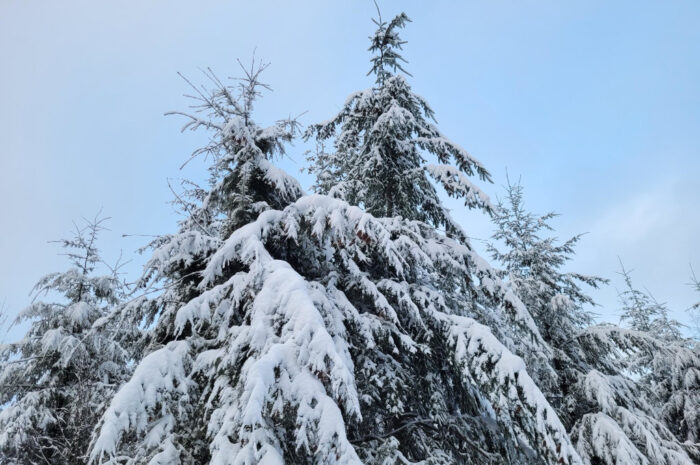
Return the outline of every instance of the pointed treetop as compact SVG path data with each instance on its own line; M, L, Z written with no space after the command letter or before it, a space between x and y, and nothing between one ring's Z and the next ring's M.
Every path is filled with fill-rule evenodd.
M78 223L73 222L74 229L72 237L53 241L52 242L60 243L67 251L64 255L68 257L73 266L79 270L82 275L87 275L93 271L97 263L102 262L96 247L96 241L99 233L108 229L103 225L111 218L102 216L101 209L93 219L82 218L84 224L81 227Z
M224 217L225 229L230 231L252 220L262 211L268 208L280 209L301 196L303 191L297 180L275 166L270 161L285 154L285 145L291 142L300 126L294 118L281 119L269 127L259 126L253 119L254 105L266 90L271 90L270 86L261 81L261 75L269 64L256 60L254 56L249 66L237 61L243 73L240 78L231 78L236 84L223 83L209 68L204 73L212 86L197 86L183 76L195 93L187 96L194 101L191 112L172 111L165 114L184 116L188 120L181 130L207 129L211 134L206 145L194 151L190 159L202 154L212 157L214 163L209 167L211 189L201 201L206 218Z
M398 52L406 42L400 39L398 29L403 28L407 22L411 21L405 13L401 13L388 23L382 20L381 13L378 6L375 2L377 9L378 17L372 21L378 26L373 36L370 37L371 45L368 50L375 54L371 60L372 64L371 70L367 73L368 75L374 73L377 77L376 82L381 85L391 73L390 69L394 72L399 70L410 76L412 75L402 67L402 63L409 63Z
M424 222L437 227L444 227L449 236L467 238L441 201L433 181L449 195L463 200L468 208L480 208L488 212L492 207L488 198L468 177L477 175L483 180L491 181L488 171L462 147L448 139L435 125L434 113L427 101L413 92L403 75L392 73L398 69L405 72L401 66L403 59L397 52L405 42L400 40L397 30L410 20L402 13L388 23L379 18L375 20L378 28L372 39L371 51L375 52L372 71L376 76L376 84L372 88L353 93L336 116L307 130L305 138L315 135L318 142L333 139L334 153L327 153L321 150L312 158L311 172L318 174L318 192L341 198L377 217L400 217Z
M621 269L619 273L623 278L626 285L624 291L618 293L622 309L621 321L626 321L633 330L651 332L662 338L673 340L681 338L680 323L668 317L669 311L665 303L658 302L648 290L645 292L640 290L633 285L631 274L633 270L629 270L624 267L622 260L618 257Z

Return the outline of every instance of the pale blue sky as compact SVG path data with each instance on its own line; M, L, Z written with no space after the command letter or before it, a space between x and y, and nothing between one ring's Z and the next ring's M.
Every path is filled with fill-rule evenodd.
M608 277L618 286L617 255L634 271L636 282L670 304L676 318L687 322L686 308L695 299L687 283L691 261L700 272L700 83L700 4L696 1L525 1L435 2L380 1L385 17L404 10L413 20L404 33L413 89L434 105L440 128L484 163L494 176L495 184L482 186L491 197L499 193L507 172L523 178L529 207L539 213L554 209L562 214L555 222L561 237L587 231L572 269ZM367 48L375 8L370 1L323 1L195 2L173 1L124 2L4 0L0 5L0 265L0 298L12 314L28 302L27 294L39 276L66 266L51 240L64 236L74 218L95 213L101 206L112 219L103 243L105 258L114 259L122 248L128 256L148 239L141 237L122 239L121 233L158 234L175 230L166 178L203 178L204 164L196 162L178 170L202 136L178 133L182 120L162 116L165 111L186 108L186 87L175 72L180 71L199 82L198 67L211 67L223 77L238 73L235 58L248 59L256 46L258 56L272 63L265 78L274 89L259 106L258 119L262 123L307 111L301 121L306 124L329 118L349 93L371 85ZM309 186L309 177L298 172L305 165L304 144L298 143L281 164ZM453 203L468 232L481 239L491 233L484 216L465 214ZM618 318L615 288L594 292L606 319Z

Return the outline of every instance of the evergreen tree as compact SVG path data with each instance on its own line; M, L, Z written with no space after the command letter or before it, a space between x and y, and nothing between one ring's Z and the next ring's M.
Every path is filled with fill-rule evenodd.
M530 314L520 305L510 305L507 299L494 303L505 307L494 312L492 301L483 306L478 303L484 296L497 297L489 286L499 279L485 261L475 253L461 226L452 219L448 210L441 202L435 184L451 196L463 200L466 207L479 209L490 214L493 208L487 195L470 181L470 175L490 182L491 176L483 165L458 144L446 137L435 125L434 113L425 99L414 93L403 75L391 72L406 72L402 64L407 62L399 53L405 43L397 33L410 19L402 12L389 22L376 18L377 31L370 37L370 51L374 53L369 74L375 74L375 85L350 95L338 113L324 123L312 125L305 133L306 138L315 137L320 147L310 159L310 172L316 175L315 191L360 207L375 217L399 217L405 220L417 221L436 228L444 229L446 236L468 249L471 255L467 262L468 272L457 277L468 281L456 299L458 307L468 300L471 314L490 327L496 336L510 349L539 358L543 349L542 340ZM333 153L328 153L322 148L332 138ZM480 288L486 292L474 292Z
M527 361L539 385L555 405L560 405L566 390L561 384L568 385L572 380L568 368L571 364L562 350L577 332L592 322L591 314L585 310L585 305L594 305L592 298L581 288L582 283L596 289L607 281L599 277L561 271L562 267L573 258L575 247L583 235L575 236L561 244L556 244L556 238L546 235L554 229L548 223L557 215L551 212L538 217L525 209L522 184L512 184L508 178L505 199L499 200L492 219L496 230L488 247L493 259L503 265L503 276L513 287L514 291L532 315L545 341L551 347L549 359L537 357L532 353L521 354ZM546 350L538 354L548 354Z
M668 429L673 433L696 463L700 462L700 347L697 340L680 338L669 343L661 343L656 349L652 362L651 371L647 376L652 387L653 399L659 407L660 418Z
M307 139L315 135L320 142L332 138L335 151L330 154L323 152L312 159L311 171L317 175L316 191L362 207L369 213L377 217L400 216L409 220L417 220L439 227L445 227L450 237L463 237L460 226L452 220L429 177L435 180L450 195L463 199L468 207L491 209L488 198L467 178L476 174L483 180L491 180L488 171L464 149L443 135L434 124L434 112L423 98L414 93L404 77L390 71L404 70L401 64L406 62L399 52L405 42L399 38L398 32L410 19L402 13L389 22L376 19L377 29L371 40L370 51L375 53L370 71L377 79L374 87L350 95L338 114L326 122L311 126L306 134ZM429 163L425 156L430 155L436 163Z
M645 332L624 329L611 325L590 325L593 319L583 306L594 303L579 284L586 284L595 288L607 281L600 278L561 271L562 266L573 257L574 247L582 236L576 236L561 244L557 244L555 238L547 235L552 229L548 223L555 215L551 213L541 216L530 214L524 207L522 185L508 182L505 201L499 201L494 213L494 222L497 228L493 238L500 244L492 244L489 248L494 258L503 265L505 278L532 314L543 337L551 349L551 358L544 360L523 353L524 358L536 368L530 370L569 431L585 464L687 464L691 462L684 448L668 426L655 418L662 402L654 395L653 380L648 376L652 359L647 354L673 355L680 352L663 347L662 341ZM676 384L678 371L676 375L664 378L664 385ZM641 301L640 293L629 294L630 301Z
M194 152L192 156L205 155L212 161L208 186L200 187L189 181L183 181L184 192L176 194L173 203L183 215L178 232L157 238L149 246L153 253L139 282L143 295L121 308L123 319L153 328L138 346L143 359L137 367L131 384L119 393L113 403L130 402L135 396L145 402L144 409L151 409L146 391L132 392L133 384L141 376L153 377L152 365L158 357L167 356L172 363L188 364L167 367L183 377L192 375L191 357L215 344L216 332L223 328L211 327L203 334L193 334L194 328L180 328L175 321L176 314L185 305L200 295L201 274L211 257L222 245L226 237L262 212L272 208L280 209L303 194L297 181L273 165L272 160L285 154L285 144L291 141L297 125L294 120L282 120L268 127L259 126L252 118L254 104L268 86L259 80L267 64L253 60L249 69L241 65L243 76L227 86L208 69L205 74L212 86L208 88L195 86L186 79L194 91L194 113L172 112L167 114L184 115L188 120L183 130L207 129L211 134L208 144ZM168 413L168 424L158 423L153 434L168 433L171 439L157 447L147 437L145 443L130 435L121 444L122 457L111 457L120 462L127 454L132 463L148 462L154 456L168 464L169 457L182 452L184 463L203 463L211 456L206 441L210 407L204 402L208 387L183 378L175 379L164 370L162 378L153 380L155 392L164 389L159 383L182 390L192 401L186 408L181 397L172 396L169 400L182 405L162 405L163 410L171 407L178 412ZM108 429L116 426L107 422L93 449L100 450L105 441L120 439L119 433ZM187 338L188 349L179 351L180 360L175 361L168 348L178 345ZM126 425L141 433L148 424L126 419ZM119 412L109 411L106 418ZM200 404L193 399L204 399ZM108 434L118 434L116 439Z
M680 330L681 326L677 321L670 319L667 305L659 302L647 291L641 291L633 285L630 271L620 262L621 271L626 287L619 295L622 308L622 320L628 323L633 330L645 332L650 342L646 347L634 354L630 366L641 378L640 384L649 385L649 400L658 407L659 417L670 431L685 445L689 454L697 459L700 455L700 413L700 348L696 340L683 338Z
M492 238L506 246L502 252L492 242L488 247L493 259L503 264L507 279L511 282L518 295L533 315L542 335L547 342L558 345L570 339L571 335L592 322L591 314L585 310L585 305L594 305L593 299L581 288L582 283L596 289L608 281L599 277L561 271L562 267L574 257L574 250L583 235L577 235L558 245L555 237L542 235L554 231L548 222L558 215L551 212L539 217L525 210L523 199L523 187L519 182L512 185L508 179L505 201L499 201L492 219L497 228Z
M619 297L622 308L621 320L628 323L631 328L638 331L650 332L663 339L670 340L678 340L681 336L680 329L680 325L677 321L669 319L668 314L668 309L666 305L657 301L650 293L641 291L633 286L631 279L631 271L625 269L620 259L621 270L620 274L623 278L625 283L625 289L619 293Z
M46 275L35 286L35 299L45 294L62 298L54 302L35 301L18 315L15 323L30 321L30 327L26 335L18 341L0 346L0 436L0 464L85 464L91 433L97 423L105 403L127 377L129 353L114 340L127 340L136 333L118 326L108 317L126 291L117 274L118 266L106 275L95 275L95 269L101 262L96 245L96 240L105 220L97 218L81 228L77 227L73 237L60 241L72 265L68 271Z
M147 326L159 322L145 343L163 344L175 339L173 318L176 310L201 293L197 286L208 259L222 244L222 239L238 228L256 218L259 213L271 208L280 209L303 194L299 182L271 163L274 159L285 155L285 145L291 141L298 126L295 120L283 119L268 127L259 126L252 118L255 102L269 86L260 81L260 75L268 65L253 58L248 68L238 61L244 77L233 80L233 85L226 85L209 69L204 74L212 88L197 87L183 77L195 93L189 96L195 113L171 112L166 114L183 116L188 119L182 130L207 130L212 134L207 145L195 151L191 157L204 155L211 160L208 186L201 187L188 180L182 182L182 192L178 193L171 187L175 198L172 202L183 217L177 233L160 236L142 250L151 249L153 253L138 284L145 294L161 292L156 299L136 298L121 312L135 322L144 321Z
M215 210L221 227L213 228L205 247L198 248L183 240L168 238L156 249L148 270L167 285L162 297L133 308L152 315L155 333L169 336L153 338L130 381L117 393L106 412L91 456L96 463L231 464L546 463L578 463L578 458L558 417L527 373L523 362L508 349L517 333L539 342L542 338L526 309L470 246L443 206L423 172L432 173L450 193L464 195L468 205L487 207L489 200L468 182L465 174L486 173L476 161L414 114L428 108L389 67L399 63L397 30L408 20L403 14L388 24L378 20L379 59L372 61L378 84L355 102L375 102L377 133L361 138L367 122L362 120L353 143L350 129L338 136L378 170L351 171L352 152L339 152L325 159L330 176L338 176L339 188L327 195L297 196L296 184L267 161L287 135L287 125L260 132L277 143L253 144L269 187L280 190L289 205L267 204L251 223L231 221L234 209ZM214 129L214 141L232 138L230 145L222 144L219 158L233 164L232 169L214 168L211 191L203 192L201 208L209 208L208 198L236 199L242 187L235 176L241 135L222 128L250 131L251 121L234 112L221 125L193 117L197 126ZM169 266L191 261L194 254L199 262L188 294L175 290L183 286L181 271L170 277ZM423 165L420 148L447 162L452 156L458 165ZM511 330L507 317L529 332ZM409 176L420 185L408 185L401 176ZM435 228L440 224L448 230L447 236ZM336 116L337 125L350 124Z
M673 342L654 337L651 333L620 328L614 325L604 324L587 328L576 336L577 345L587 365L587 371L576 385L576 409L579 418L572 430L572 437L585 463L676 464L698 463L697 431L698 393L698 348L693 341Z

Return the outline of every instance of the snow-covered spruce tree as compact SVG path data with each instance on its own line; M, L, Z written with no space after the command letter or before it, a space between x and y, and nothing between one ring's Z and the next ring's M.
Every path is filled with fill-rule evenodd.
M498 332L507 334L504 314L510 313L538 339L537 329L521 303L459 236L456 224L449 222L455 238L439 233L434 225L408 214L423 209L394 203L407 216L377 217L341 199L322 195L290 196L290 205L266 209L251 223L235 228L217 228L203 249L169 238L155 252L149 268L167 285L164 294L176 293L174 304L162 297L143 308L157 308L154 333L170 336L155 338L129 382L118 392L104 416L92 453L93 462L140 464L259 464L536 463L578 463L577 456L557 416L528 375L523 362L472 316L483 315L501 323ZM251 141L262 161L271 158L270 145L223 131L226 127L286 139L281 129L261 130L232 111L219 123L193 118L200 125L215 129L214 141L231 138L231 152L222 144L232 170L215 169L212 186L222 186L218 199L237 195L238 185L225 181L237 164L241 141ZM176 290L182 281L167 272L179 260L188 261L194 254L204 268L188 302ZM269 163L261 164L270 187L283 191L296 184ZM463 186L466 198L485 204L487 199L447 166L434 172L452 173L453 186ZM433 210L437 222L449 219L438 203ZM215 211L222 224L230 220L230 211ZM466 154L444 139L441 143L460 156ZM421 197L414 200L421 205L430 205ZM439 141L421 141L431 147Z
M82 464L86 462L91 433L98 422L106 401L126 379L129 352L113 340L129 341L128 328L115 327L108 317L109 313L124 295L124 288L114 267L107 276L93 273L101 262L96 245L97 234L103 229L104 219L97 218L76 230L72 238L60 241L73 265L68 271L48 274L37 283L35 301L18 315L16 322L30 321L30 327L26 335L18 341L0 346L0 435L0 464L68 464ZM38 300L42 294L58 298L54 303Z
M542 336L552 349L550 359L533 358L532 354L522 354L532 367L530 371L543 391L554 405L560 407L567 388L573 381L572 375L569 371L572 364L566 352L562 350L579 330L593 322L590 313L585 310L585 306L594 304L593 299L581 288L582 283L596 289L607 281L598 277L562 271L562 267L573 258L575 247L583 235L575 236L560 244L549 234L553 229L548 222L557 215L551 212L541 216L534 215L525 209L521 182L513 184L508 178L504 199L499 199L492 218L496 230L488 247L493 259L503 266L502 276L511 284L516 294L532 315Z
M642 377L640 382L650 386L650 400L658 406L661 419L665 424L697 459L700 455L700 385L700 348L697 340L682 337L680 323L669 318L669 311L667 305L658 301L647 291L641 291L633 285L631 274L621 263L621 273L626 287L619 294L623 319L633 330L645 332L653 342L648 348L638 351L632 358L631 369Z
M141 251L152 249L153 253L138 284L145 291L143 297L132 301L122 309L122 314L132 322L149 325L158 322L153 333L146 338L145 343L165 344L175 338L173 317L179 308L201 293L197 286L208 259L222 244L222 239L241 226L247 224L268 208L281 209L302 195L302 189L296 180L270 163L274 158L285 154L285 145L291 141L298 126L296 121L289 119L281 120L268 127L261 127L252 120L253 106L264 90L270 90L269 86L260 81L260 76L268 65L253 58L249 68L238 61L244 77L235 79L235 85L225 85L210 69L204 73L212 88L198 87L185 78L195 94L187 96L193 101L191 113L175 111L166 114L186 117L187 121L181 131L207 129L212 135L208 144L192 153L192 157L203 155L212 161L209 170L208 186L201 187L188 180L182 182L182 192L178 193L170 187L175 197L172 202L182 216L177 233L160 236ZM156 299L147 299L144 295L163 290Z
M318 179L315 189L319 192L361 207L376 217L392 218L424 225L435 233L435 228L444 228L447 238L467 253L459 270L447 269L438 272L442 280L440 284L432 284L448 302L450 312L473 317L486 324L509 347L522 347L522 352L539 353L542 349L541 339L530 317L519 302L509 296L504 298L502 285L485 262L474 253L460 226L454 222L440 200L431 178L450 195L463 199L467 207L492 211L488 199L468 178L477 174L482 180L491 180L484 167L461 147L443 135L435 125L433 111L425 100L413 92L405 78L395 72L404 71L400 53L403 43L397 32L410 20L403 13L388 23L376 19L377 30L371 38L370 51L374 52L370 73L375 75L375 86L351 95L338 114L326 122L312 126L307 133L307 137L315 136L318 141L334 140L332 154L320 149L312 158L311 172L316 174ZM433 327L423 338L427 341L441 341L441 332ZM420 355L421 363L436 368L440 363L426 355ZM427 391L441 392L440 379L426 385ZM410 371L411 363L405 363L405 380L422 376ZM378 422L371 418L367 425ZM413 398L420 399L419 394L412 394Z
M698 366L699 356L696 341L688 341L673 343L655 337L650 333L621 328L610 323L588 327L576 336L575 341L588 370L574 387L572 400L576 402L573 412L579 418L573 428L571 435L585 463L674 464L698 463L697 427L698 399Z
M548 222L555 214L536 216L524 209L522 185L508 182L505 199L495 207L494 222L497 228L493 238L499 243L489 246L493 257L502 264L506 280L511 283L515 292L532 314L545 340L551 347L552 359L535 361L538 369L531 370L567 428L572 432L578 449L586 464L658 464L691 463L679 442L663 423L655 419L659 399L652 396L651 379L639 377L649 373L652 359L644 354L662 354L669 356L679 353L676 349L666 349L662 341L647 333L626 330L610 325L590 326L592 319L583 306L594 303L582 288L581 284L597 287L606 281L600 278L562 271L563 265L573 257L575 246L582 236L576 236L561 244L546 233L553 231ZM684 351L684 358L692 354Z
M631 329L652 333L659 338L671 341L679 339L681 335L680 329L681 325L676 321L669 318L667 305L659 302L648 292L644 292L634 287L631 278L631 272L625 268L620 259L621 270L619 274L624 278L625 288L618 295L621 305L621 321L625 322Z
M206 437L211 406L207 404L205 394L206 384L192 382L191 361L197 353L209 348L213 341L193 336L191 327L181 328L175 322L176 313L186 304L201 294L201 272L229 234L270 208L280 209L301 196L303 192L297 181L270 163L274 158L284 154L285 144L291 141L297 126L294 120L282 120L268 127L260 127L252 120L253 106L267 86L259 80L267 65L253 60L249 69L242 66L243 76L232 85L226 85L207 69L206 76L212 85L211 89L190 84L194 92L193 113L173 112L167 114L184 115L188 120L182 130L208 129L212 134L207 145L194 152L193 156L204 155L211 159L209 185L203 188L185 180L183 193L175 193L174 203L183 216L177 233L159 237L148 246L154 250L139 284L145 293L121 308L123 319L150 327L151 331L139 346L143 360L138 366L131 383L119 393L105 419L105 424L94 445L93 460L104 452L106 444L114 449L118 440L120 456L109 456L111 461L147 464L152 457L167 463L172 454L183 452L183 463L206 463L210 454ZM147 416L134 423L128 418L121 428L132 431L123 437L110 420L119 413L120 402L130 402L136 388L146 401L153 400L147 382L140 379L144 376L151 377L153 393L163 390L160 382L183 395L168 394L168 402L159 401L164 414L157 425L146 425ZM166 432L173 438L160 446L139 435L148 426L151 436ZM163 368L162 374L152 371L154 363L168 359L175 365ZM191 339L187 351L178 343L187 337ZM210 327L209 332L220 331L223 327ZM147 410L155 406L147 403L140 406ZM170 349L176 346L181 348L174 355ZM170 373L169 369L180 369L176 374ZM184 399L191 399L191 404L186 404ZM147 297L155 292L156 298ZM169 408L175 410L166 415Z
M700 463L700 345L696 339L690 339L679 338L670 342L662 340L653 357L651 372L646 376L652 387L653 399L660 408L660 418L668 429L673 433L696 463Z
M462 238L461 228L452 219L440 200L437 192L429 177L437 181L450 195L463 198L467 207L490 208L489 200L467 177L476 174L483 180L490 180L490 175L482 165L462 148L444 136L433 123L434 113L426 101L412 91L404 76L390 72L403 69L401 63L405 61L398 52L404 43L398 36L398 31L410 19L403 13L388 23L377 20L378 29L370 39L373 54L371 72L376 78L376 86L350 95L338 114L328 121L310 127L306 137L315 136L321 141L334 137L334 152L330 154L323 152L314 157L310 171L317 175L316 190L362 207L369 213L377 217L399 216L446 228L449 236ZM425 154L433 155L437 164L426 163Z
M572 411L582 414L572 430L572 436L583 459L588 462L647 464L683 464L698 463L700 456L697 440L698 430L700 355L696 341L681 338L677 323L668 318L666 307L632 286L629 271L622 269L627 289L620 294L624 320L631 322L633 329L624 329L614 325L605 324L588 327L575 336L571 344L580 354L581 366L585 366L587 371L577 384L570 404L579 406Z
M493 208L488 198L470 179L471 175L490 182L490 175L483 165L460 146L442 134L435 124L434 113L425 99L414 93L403 75L391 72L404 71L402 63L406 62L399 53L404 43L397 33L409 20L403 12L388 23L378 18L375 22L377 29L370 39L370 50L374 55L369 73L375 76L375 86L350 95L339 112L328 121L311 126L306 133L306 138L315 137L320 149L312 156L309 171L318 177L314 189L318 192L360 207L375 217L399 217L420 222L445 230L446 236L472 251L472 247L460 225L455 222L441 201L433 181L449 195L463 200L467 208L478 208L491 214ZM494 312L491 304L483 309L473 304L471 312L493 330L496 336L510 348L517 348L519 353L529 353L536 358L541 358L542 342L529 314L519 304L515 308L506 301L507 312ZM487 285L497 278L483 260L475 254L469 263L470 269L482 261ZM472 289L479 286L470 282L458 300L476 302ZM324 151L324 142L332 138L333 152ZM472 272L461 276L469 281L475 277Z

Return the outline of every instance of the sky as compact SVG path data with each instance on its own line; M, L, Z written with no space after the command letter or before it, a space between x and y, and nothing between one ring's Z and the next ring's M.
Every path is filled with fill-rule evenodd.
M537 213L560 212L553 224L562 239L585 232L569 270L610 278L611 285L591 293L600 305L595 310L602 321L619 321L617 291L621 285L618 257L631 269L634 282L668 304L675 319L689 323L687 308L699 298L688 285L691 263L700 274L700 52L700 3L696 1L463 1L380 1L380 6L385 19L403 10L413 20L403 33L411 87L431 103L441 130L482 162L493 175L494 184L479 184L493 199L502 194L507 175L525 185L526 207ZM28 304L33 284L45 274L68 266L53 240L67 236L74 221L102 210L111 219L101 241L104 258L112 263L121 252L133 261L125 268L133 279L147 257L135 253L154 235L173 232L177 224L167 180L206 178L206 160L196 160L179 169L191 152L205 141L205 134L180 133L184 120L163 115L166 111L187 109L187 86L177 73L203 84L201 69L209 67L223 78L239 74L237 59L248 62L252 55L271 63L263 79L274 89L256 107L256 118L262 125L295 114L306 125L330 118L350 93L370 86L368 40L376 10L372 1L175 1L123 2L3 0L0 5L0 304L11 316ZM492 226L482 213L465 211L458 202L449 201L454 215L478 244L492 233ZM304 173L306 144L299 140L279 164L309 188L311 178Z

